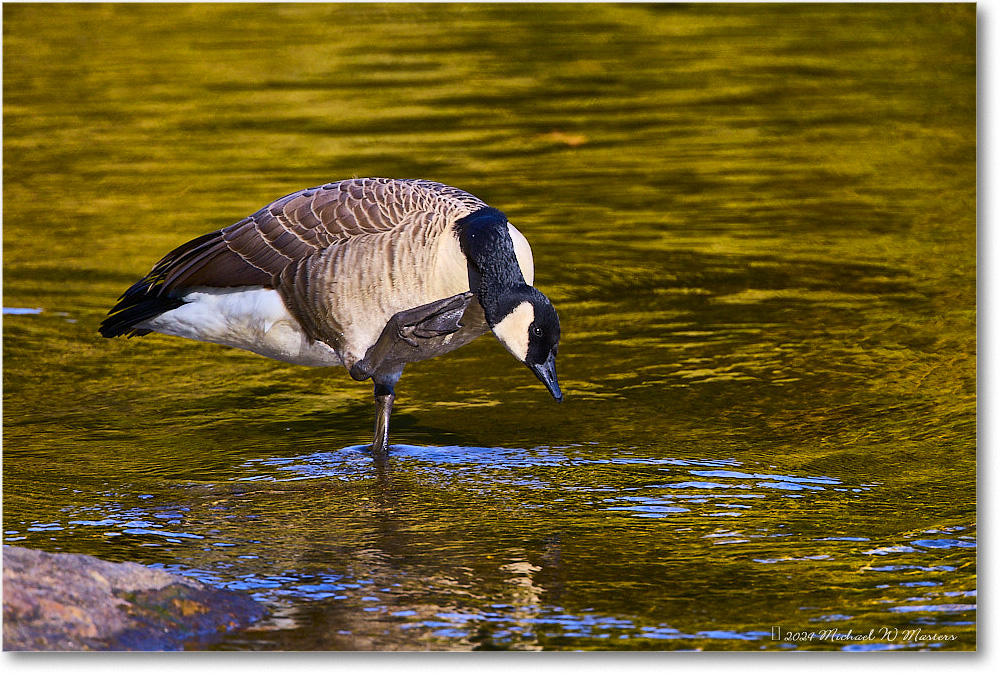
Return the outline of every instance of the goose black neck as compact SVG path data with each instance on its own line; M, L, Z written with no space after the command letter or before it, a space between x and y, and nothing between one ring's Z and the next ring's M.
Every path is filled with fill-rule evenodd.
M457 221L456 225L462 251L481 276L481 283L477 293L489 324L493 327L508 311L509 299L518 295L527 285L518 263L506 216L495 208L485 207Z

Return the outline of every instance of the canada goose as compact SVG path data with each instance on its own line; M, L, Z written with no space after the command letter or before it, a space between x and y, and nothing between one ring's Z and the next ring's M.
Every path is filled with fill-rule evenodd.
M376 417L373 451L377 457L386 453L395 386L407 363L444 355L490 330L512 355L531 369L557 401L563 400L554 365L560 336L559 317L547 297L533 287L533 260L529 244L503 213L462 190L430 181L369 178L341 181L289 194L229 227L196 238L170 252L121 296L98 329L104 337L146 335L152 331L240 348L281 361L310 366L344 365L355 380L373 379Z

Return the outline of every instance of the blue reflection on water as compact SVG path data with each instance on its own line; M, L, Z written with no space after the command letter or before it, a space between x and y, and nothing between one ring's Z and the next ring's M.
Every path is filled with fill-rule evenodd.
M828 477L798 477L773 474L747 473L728 470L692 470L690 473L694 475L710 477L746 479L767 479L777 481L784 483L800 483L841 484L840 480Z
M714 467L740 465L734 459L712 459L698 460L639 457L625 454L609 458L595 458L572 452L578 446L518 448L461 446L421 446L398 444L390 447L390 463L406 466L433 465L439 469L452 466L476 467L491 470L598 465L635 465L675 467L695 466ZM356 445L329 452L321 452L291 457L275 457L249 460L241 467L251 475L238 478L244 481L285 481L315 478L334 478L344 480L355 480L373 477L376 469L367 445ZM790 481L820 482L833 479L799 479L792 477ZM775 477L761 473L761 477Z
M908 605L889 608L890 612L933 612L956 613L970 611L975 611L978 605L972 604L965 604L943 603L941 604Z
M518 448L459 446L422 446L400 444L390 447L390 465L398 471L431 471L435 480L459 480L467 487L476 483L540 490L557 487L565 493L607 492L611 495L596 504L603 510L622 516L649 519L664 519L694 513L714 518L740 518L763 500L774 498L799 498L810 492L817 493L834 486L862 493L872 490L871 486L844 486L841 480L835 477L786 474L769 471L759 472L742 470L742 463L732 458L678 458L644 457L632 451L605 451L598 458L588 454L589 448L581 446ZM245 481L293 481L320 478L348 481L373 478L377 471L367 446L357 445L330 452L251 460L242 465L248 475L237 479ZM670 482L619 487L597 484L552 484L546 473L530 474L532 469L618 465L623 467L654 467L680 479ZM557 501L546 495L543 503L551 504ZM587 502L578 508L592 508L595 504ZM565 502L566 497L561 494L558 501Z
M925 548L934 548L938 549L951 548L975 548L977 542L952 539L926 539L922 540L915 540L910 543Z

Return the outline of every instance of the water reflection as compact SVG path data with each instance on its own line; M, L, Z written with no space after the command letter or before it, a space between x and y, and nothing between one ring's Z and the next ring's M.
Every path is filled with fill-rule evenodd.
M883 643L841 644L833 637L808 644L775 644L767 627L719 630L697 629L650 619L627 609L630 604L601 601L600 607L579 605L565 580L582 558L606 556L598 537L581 550L570 530L551 529L551 523L607 522L606 518L639 518L662 523L672 540L735 551L734 560L747 560L762 571L810 568L814 574L829 574L845 565L862 569L851 602L834 601L835 613L818 604L802 620L844 626L875 622L879 612L916 617L933 627L969 625L976 593L952 590L950 579L962 565L947 562L975 546L974 536L963 526L917 531L900 541L816 532L773 516L808 498L810 513L821 515L842 507L842 495L881 500L879 484L856 485L835 476L758 469L732 458L657 457L593 446L519 448L399 445L392 448L388 478L378 475L364 445L333 451L247 461L228 485L180 487L172 504L146 494L109 493L87 506L63 510L61 518L6 532L7 542L45 535L104 539L112 549L122 545L168 550L171 557L189 561L154 565L220 587L247 592L271 607L273 616L247 633L227 637L218 647L306 649L299 627L314 624L318 613L337 631L323 636L342 648L359 648L378 625L401 632L403 644L416 648L583 648L612 641L621 648L650 648L667 639L684 648L886 648ZM537 550L489 545L476 561L455 558L447 573L440 568L441 557L455 556L456 535L414 539L406 533L419 522L407 493L413 481L427 481L477 507L497 508L498 486L505 486L504 499L516 503L513 527L550 524ZM383 534L374 539L349 525L360 513L344 518L347 502L322 496L339 494L337 485L368 485L384 482L377 501L361 495L361 504L371 503ZM270 513L259 509L271 499L260 487L288 485L272 497L284 501L311 496L316 524L300 523L290 531L283 522L285 505ZM315 555L290 542L304 535L314 541ZM894 647L916 648L925 644L916 638ZM650 578L651 583L668 582L661 571ZM574 565L567 568L567 543Z

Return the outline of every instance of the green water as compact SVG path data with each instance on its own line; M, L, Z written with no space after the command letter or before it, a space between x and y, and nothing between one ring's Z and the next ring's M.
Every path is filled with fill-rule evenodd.
M3 9L3 305L18 311L3 316L3 522L5 543L148 563L252 594L272 609L261 625L191 649L703 649L707 650L972 649L976 647L976 82L974 5L5 5ZM504 211L534 245L537 286L553 299L564 325L558 367L567 401L560 405L489 336L445 357L409 366L399 386L389 476L379 479L365 450L375 418L370 390L339 369L306 369L219 347L163 337L105 341L95 329L118 295L172 247L231 223L287 192L356 175L427 178L462 187Z

